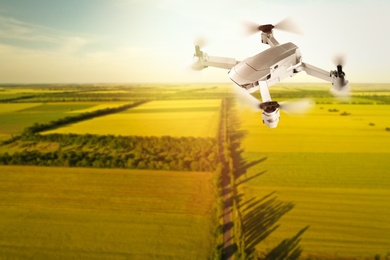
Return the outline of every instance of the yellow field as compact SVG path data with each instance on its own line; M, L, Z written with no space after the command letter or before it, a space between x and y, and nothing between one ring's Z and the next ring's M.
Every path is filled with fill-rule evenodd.
M389 96L390 94L390 92L386 91L388 92L374 91L376 92L364 92L356 91L351 93L354 96L375 96L373 95L380 96Z
M4 104L0 104L0 114L14 112L21 110L30 108L42 105L38 103L2 103Z
M245 135L240 140L244 152L240 154L242 168L238 168L238 192L243 195L241 199L243 218L246 222L260 222L265 218L269 224L262 227L262 234L269 232L265 239L251 233L245 233L252 241L258 238L260 242L254 246L260 252L267 253L277 246L283 248L283 241L294 241L294 247L284 249L291 252L295 249L303 250L302 259L310 258L319 259L373 259L375 255L386 256L390 251L390 183L388 158L390 158L390 133L384 129L390 126L390 105L347 105L333 104L331 105L318 105L306 116L298 118L281 113L281 120L277 129L269 129L261 123L261 114L245 111L239 111L241 125L239 131ZM345 111L351 115L340 116ZM335 108L340 112L328 112ZM245 229L254 229L250 225Z
M246 151L277 152L372 152L376 153L383 152L389 152L390 136L390 132L385 131L385 127L390 127L390 106L386 105L344 105L340 104L324 105L316 105L306 116L293 116L282 113L278 128L274 129L270 129L262 124L261 114L248 111L242 111L240 117L242 124L242 128L248 132L249 136L243 140L243 146ZM340 116L342 112L347 112L351 114L347 116ZM336 109L340 112L329 112L329 109Z
M164 109L175 109L179 110L185 108L192 108L215 107L219 107L221 101L219 100L211 99L213 100L209 100L205 99L207 100L159 100L147 103L141 106L135 108L132 110L142 110L147 109L145 110Z
M128 136L132 135L143 136L170 136L179 137L183 136L206 137L215 137L217 132L217 124L218 126L220 100L170 100L166 101L153 101L142 105L124 112L110 115L93 119L46 132L47 134L52 133L100 134L104 135L108 134Z
M41 89L37 88L3 88L1 92L0 90L0 95L19 94L23 94L40 93L58 93L58 90ZM1 87L0 89L1 91Z
M24 128L31 126L36 123L48 123L51 121L69 116L69 112L77 113L78 110L87 110L100 104L97 102L61 102L57 103L51 102L43 103L4 103L0 104L0 141L8 139L14 135L20 134ZM117 105L114 101L113 106Z
M0 251L1 258L8 259L26 258L45 259L206 259L211 256L214 244L211 209L214 204L210 173L196 172L134 171L111 169L63 168L0 166Z
M390 252L390 227L388 222L389 210L390 191L381 189L319 188L314 185L310 187L294 187L294 183L290 183L290 187L272 186L258 184L247 186L245 199L255 197L260 200L273 193L273 197L280 203L292 203L293 206L291 210L282 214L280 220L275 223L276 229L257 246L257 251L268 252L284 240L294 236L307 226L308 228L299 238L299 245L303 251L301 260L310 256L317 256L313 259L373 259L376 254L384 256ZM266 209L272 214L267 216L260 211L257 212L258 219L265 218L271 218L278 209L273 206ZM269 227L261 232L266 232L273 229ZM246 212L256 214L255 210ZM296 176L304 178L308 176ZM264 165L266 169L271 169Z
M111 103L106 103L100 104L100 103L96 105L86 109L83 109L70 111L67 113L86 113L109 108L116 108L130 103L132 102L109 102ZM92 102L91 104L93 104Z

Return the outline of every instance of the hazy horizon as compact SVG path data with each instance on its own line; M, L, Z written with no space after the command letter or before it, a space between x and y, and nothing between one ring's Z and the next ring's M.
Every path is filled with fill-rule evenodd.
M155 1L123 0L107 1L101 0L89 1L85 0L55 1L40 0L34 1L23 1L5 0L0 3L0 55L2 62L0 73L0 83L14 84L103 83L119 84L126 83L203 83L230 82L226 70L208 68L201 72L190 71L189 67L194 51L194 39L201 36L209 40L204 50L210 55L231 57L242 60L269 47L260 43L260 33L249 37L243 35L242 21L247 20L263 24L276 23L286 17L292 18L304 34L298 35L275 30L274 36L281 43L292 41L300 48L304 61L327 70L334 70L333 57L341 52L347 59L344 69L351 84L368 83L390 83L390 52L386 50L390 44L388 33L390 26L390 3L381 0L367 1L337 1L313 0L289 2L284 0L259 2L250 0L237 2L193 0L184 1L172 0ZM323 83L302 72L292 78L285 80L284 83Z
M139 85L165 85L163 86L170 85L174 86L181 85L210 85L214 84L227 85L231 85L232 87L236 87L233 82L45 82L47 83L41 82L19 83L18 82L8 83L1 83L0 81L0 86L14 86L45 85L104 85L124 85L128 84ZM293 85L291 86L300 85L309 85L318 86L322 85L330 88L331 83L323 82L291 82L283 81L270 87L271 88L286 85ZM353 91L353 86L360 87L366 85L375 85L386 86L390 88L390 82L358 82L354 82L351 91Z

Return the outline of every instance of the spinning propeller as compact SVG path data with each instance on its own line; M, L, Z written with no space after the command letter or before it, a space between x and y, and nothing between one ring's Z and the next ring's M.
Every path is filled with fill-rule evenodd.
M204 69L205 67L203 63L205 56L205 54L200 49L207 45L207 41L202 37L198 37L194 39L195 53L193 59L191 63L191 69L194 70L199 70L197 71Z
M254 34L261 31L261 32L266 33L271 33L273 29L275 29L293 33L298 34L302 34L301 30L296 25L291 18L286 18L274 25L270 24L260 25L252 22L246 21L244 22L244 26L246 26L248 34Z
M202 49L200 48L205 48L203 47L207 46L208 42L207 41L204 37L199 36L195 38L194 39L194 44L196 51Z
M258 111L262 110L266 112L272 112L279 108L281 110L287 114L293 115L297 115L306 113L313 105L313 101L310 99L304 99L285 101L279 102L275 101L261 102L245 90L241 88L235 88L237 95L238 101L240 106L248 108L254 111Z
M349 95L350 89L349 83L347 79L346 81L344 70L343 72L343 67L345 63L345 58L343 55L339 55L334 58L334 62L336 66L337 70L336 70L332 72L335 77L335 81L331 90L332 93L336 96L341 97L345 97Z

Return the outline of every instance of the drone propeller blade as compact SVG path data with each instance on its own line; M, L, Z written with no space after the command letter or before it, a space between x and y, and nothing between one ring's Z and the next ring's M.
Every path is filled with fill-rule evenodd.
M236 87L234 88L233 88L235 92L237 100L239 106L245 108L255 111L260 111L260 104L261 102L253 96L246 90L240 87Z
M202 48L207 44L206 38L204 37L199 36L193 38L193 41L195 49L195 53L192 61L190 66L192 70L199 71L204 69L205 68L204 63L204 54L201 49Z
M249 21L243 21L243 23L246 29L246 34L251 35L260 31L267 33L269 33L274 29L276 29L289 32L298 34L302 34L301 30L299 28L293 21L291 18L286 18L274 25L268 24L260 25L256 23Z
M346 58L345 54L337 54L339 55L335 55L333 58L333 62L336 66L340 66L344 67L346 63Z
M279 103L279 108L285 112L285 113L294 115L303 114L307 112L313 106L314 102L310 99L302 99L298 100L284 101ZM236 96L238 103L241 107L250 109L257 112L261 110L260 107L261 102L245 90L241 88L234 88L235 92L236 92Z
M202 36L198 36L193 39L194 46L198 46L200 48L206 47L208 43L208 42L206 38Z
M279 108L283 111L288 114L293 114L297 115L298 114L302 114L306 113L309 109L313 107L313 101L310 99L300 99L302 100L290 101L284 101L279 103Z
M274 25L274 28L280 30L297 34L302 34L302 32L299 28L291 18L288 17L286 18Z
M331 90L331 92L334 96L339 97L348 97L350 92L350 86L348 81L345 77L345 72L344 74L343 68L346 62L346 59L344 54L338 54L333 57L333 61L336 66L337 70L336 72L337 74L338 80L336 84L334 82L334 85Z
M249 36L254 34L260 31L259 26L260 28L260 25L251 21L244 20L243 22L242 20L242 23L245 29L245 31L244 33Z

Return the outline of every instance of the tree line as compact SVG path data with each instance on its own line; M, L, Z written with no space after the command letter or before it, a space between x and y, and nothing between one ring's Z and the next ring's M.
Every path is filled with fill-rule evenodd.
M217 142L215 138L182 137L178 138L169 136L158 137L124 136L102 135L53 134L45 135L36 134L32 135L23 135L18 142L19 150L11 154L7 153L0 155L0 164L5 165L26 165L49 166L74 167L115 168L161 170L180 171L214 171L218 162L218 153ZM39 147L40 144L51 144L56 149L49 149L45 151L33 147Z
M124 105L119 107L111 108L100 109L95 111L83 113L73 116L69 116L56 120L51 121L48 123L36 123L31 126L24 129L22 135L32 135L36 133L53 129L57 128L61 126L86 120L91 119L95 117L107 115L124 111L131 108L135 107L147 102L148 101L140 101Z
M0 99L0 103L11 103L16 102L22 100L30 99L35 97L35 95L24 95L26 96L21 96L12 98L4 99Z

